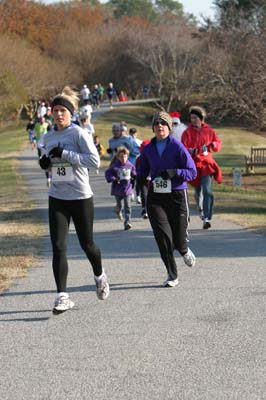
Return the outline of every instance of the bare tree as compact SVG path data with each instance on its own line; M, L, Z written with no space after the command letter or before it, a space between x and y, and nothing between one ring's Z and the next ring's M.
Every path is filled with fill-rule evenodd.
M203 93L206 102L208 103L209 111L219 120L226 118L236 121L240 121L252 124L253 128L264 129L266 126L265 111L266 101L266 61L264 56L266 48L265 43L266 32L259 35L251 31L244 25L230 30L220 29L208 34L202 42L201 51L204 55L197 66L196 74L197 76L197 84L196 91Z
M157 94L160 98L163 107L168 110L171 108L173 102L186 102L189 97L192 90L191 78L192 70L197 58L197 39L194 39L192 35L196 28L191 25L187 24L185 20L180 18L177 24L163 24L137 30L133 29L128 32L128 40L130 44L127 53L129 57L138 63L150 73L150 79L153 85L157 87Z
M0 79L2 90L0 100L3 109L4 104L5 114L8 113L8 109L19 114L24 104L31 101L32 98L42 98L56 92L60 88L67 83L71 83L76 79L74 70L67 67L61 62L50 59L41 54L39 50L31 46L26 42L16 37L9 37L1 34L0 39L0 56L1 60L0 71ZM59 71L58 75L55 71Z

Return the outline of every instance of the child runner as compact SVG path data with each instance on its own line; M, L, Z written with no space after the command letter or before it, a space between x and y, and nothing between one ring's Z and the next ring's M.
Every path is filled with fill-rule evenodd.
M129 153L128 149L124 147L120 147L117 149L117 153L113 161L111 162L110 167L106 170L105 175L107 182L112 182L111 191L111 195L115 196L116 200L116 212L119 219L123 221L122 208L122 200L124 203L124 229L128 230L132 228L131 221L131 198L133 191L134 182L136 177L136 172L135 167L129 160L128 162Z

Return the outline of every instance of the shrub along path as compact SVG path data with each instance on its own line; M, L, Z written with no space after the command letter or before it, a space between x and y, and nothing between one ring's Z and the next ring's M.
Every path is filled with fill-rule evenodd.
M266 328L265 309L265 258L266 254L265 237L246 231L240 226L214 218L212 229L203 232L198 216L192 216L190 231L191 246L197 257L197 264L192 270L185 266L181 258L177 256L180 278L180 286L176 288L162 288L162 283L166 274L158 253L148 221L140 219L140 206L133 205L133 229L125 232L121 222L114 218L113 209L114 202L110 195L110 190L101 170L99 175L91 173L91 182L95 195L95 239L101 248L104 266L109 277L111 292L108 301L100 301L96 298L92 272L79 246L72 225L69 240L69 292L76 304L76 308L59 316L53 316L51 310L55 294L55 288L51 268L51 250L48 229L43 238L41 262L39 266L31 270L26 278L17 280L10 290L0 296L1 303L0 320L1 354L0 398L6 400L108 399L112 400L183 399L193 400L234 399L248 400L265 398L265 362L266 356L265 333ZM26 150L20 157L20 168L27 181L30 192L43 216L43 220L47 224L47 190L44 174L39 168L30 151Z

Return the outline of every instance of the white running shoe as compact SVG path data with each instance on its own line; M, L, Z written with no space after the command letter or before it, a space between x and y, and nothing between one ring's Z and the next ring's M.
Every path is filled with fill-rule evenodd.
M192 267L194 266L196 262L196 258L192 251L188 248L188 252L183 256L184 261L187 266Z
M136 204L141 204L141 198L142 197L138 196L136 198Z
M73 308L75 304L74 303L74 302L70 300L69 295L65 293L62 293L57 296L54 303L53 313L55 314L59 314L64 312L68 310Z
M107 276L103 273L100 278L96 277L95 278L96 288L96 292L98 299L102 300L106 300L109 295L110 290L109 285L107 281Z
M163 282L163 286L166 287L174 287L178 285L179 283L178 278L174 279L172 279L169 275L166 280Z

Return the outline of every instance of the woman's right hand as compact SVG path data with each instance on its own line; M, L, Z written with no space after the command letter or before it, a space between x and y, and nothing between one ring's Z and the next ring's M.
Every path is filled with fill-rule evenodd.
M48 169L51 163L51 162L50 158L45 155L44 155L40 158L39 163L41 168L45 170Z

